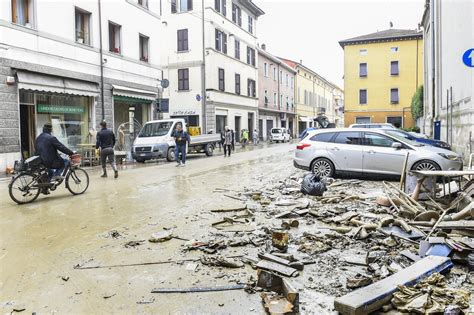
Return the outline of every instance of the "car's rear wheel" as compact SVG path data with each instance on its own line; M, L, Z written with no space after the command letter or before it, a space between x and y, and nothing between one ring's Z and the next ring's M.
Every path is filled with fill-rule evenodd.
M135 159L137 163L145 163L145 160L141 158L137 158Z
M432 161L428 160L421 160L413 165L412 170L421 171L434 171L441 170L441 167L436 163Z
M335 170L334 166L331 161L325 158L318 158L312 163L312 167L311 169L314 174L319 176L322 177L332 177L334 174Z

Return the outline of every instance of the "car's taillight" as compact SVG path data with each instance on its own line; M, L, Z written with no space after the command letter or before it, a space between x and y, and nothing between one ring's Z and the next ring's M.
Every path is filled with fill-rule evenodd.
M297 146L297 150L302 150L306 148L311 146L311 144L305 143L299 143Z

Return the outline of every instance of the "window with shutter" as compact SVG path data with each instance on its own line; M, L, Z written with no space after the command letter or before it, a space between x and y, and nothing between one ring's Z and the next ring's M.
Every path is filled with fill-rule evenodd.
M220 68L218 70L219 86L219 90L224 91L225 91L225 74L224 69Z
M234 44L235 43L234 47L235 51L235 56L234 56L235 58L240 60L240 41L236 40L235 40Z
M189 90L189 69L178 69L178 90L184 91Z
M391 91L391 103L394 104L398 104L399 102L399 93L398 88L392 88Z
M177 13L177 0L171 0L171 12L173 13Z
M226 54L227 54L227 34L223 33L222 34L223 49L222 52Z
M238 95L242 94L241 93L240 75L241 74L235 74L235 93Z
M188 29L177 30L177 50L180 51L187 51L189 50L188 43Z
M362 77L367 77L367 63L360 63L359 66L359 76Z
M367 91L366 89L362 89L360 90L359 91L359 104L363 105L367 104Z
M399 75L399 68L398 61L391 61L391 75L394 76Z

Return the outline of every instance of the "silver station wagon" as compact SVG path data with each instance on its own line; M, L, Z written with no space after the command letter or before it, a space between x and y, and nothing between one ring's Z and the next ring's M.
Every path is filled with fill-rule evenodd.
M294 159L295 167L306 170L310 170L320 176L331 176L335 174L376 175L400 175L407 151L409 154L407 170L462 170L462 160L459 154L448 150L411 141L393 134L389 134L380 129L352 128L343 129L327 129L310 131L306 137L298 144Z

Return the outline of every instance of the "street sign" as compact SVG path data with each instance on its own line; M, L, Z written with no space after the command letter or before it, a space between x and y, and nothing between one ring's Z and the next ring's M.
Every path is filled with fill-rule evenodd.
M163 88L167 88L169 85L169 80L167 79L162 79L161 82L161 87Z
M201 97L200 94L197 94L196 97L196 99L198 102L201 101Z
M462 58L464 64L469 67L474 67L474 48L473 48L466 50L463 55Z

